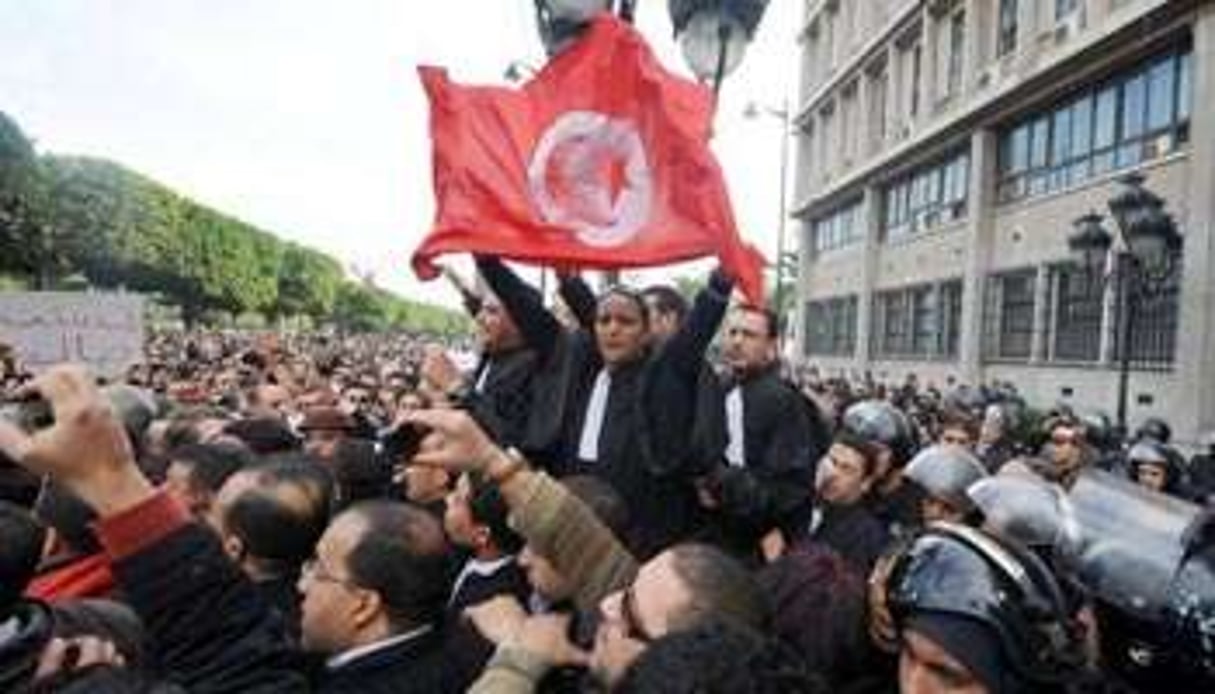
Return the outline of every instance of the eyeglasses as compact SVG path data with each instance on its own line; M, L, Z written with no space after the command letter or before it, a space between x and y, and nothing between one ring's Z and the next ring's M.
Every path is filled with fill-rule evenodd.
M653 641L653 637L646 632L637 613L635 593L631 585L622 591L620 604L621 616L624 627L624 634L627 638L644 643L649 643Z
M301 568L301 574L312 581L336 584L349 589L360 589L360 587L348 579L342 578L333 574L321 564L316 556L305 561Z

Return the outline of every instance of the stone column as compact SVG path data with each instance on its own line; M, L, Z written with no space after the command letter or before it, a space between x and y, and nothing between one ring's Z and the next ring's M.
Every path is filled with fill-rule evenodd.
M880 251L881 223L881 189L874 185L866 186L863 196L862 209L864 231L862 276L858 296L856 366L862 370L869 368L872 357L871 345L873 289L876 281Z
M987 272L989 267L994 230L994 180L996 173L996 159L997 137L993 131L982 129L974 132L971 136L969 185L967 211L965 273L963 280L963 290L959 354L960 379L968 383L979 383L982 379L983 296Z
M1040 364L1048 358L1047 344L1050 331L1050 317L1051 313L1050 300L1051 294L1050 290L1051 276L1049 266L1039 265L1036 272L1034 290L1034 311L1031 344L1030 364Z
M1190 155L1187 200L1166 200L1170 212L1178 213L1183 206L1188 207L1188 214L1178 220L1185 237L1179 321L1174 367L1174 372L1181 395L1178 411L1183 420L1174 422L1175 436L1182 445L1194 442L1197 434L1215 429L1215 227L1215 111L1207 106L1215 102L1215 5L1203 2L1196 11L1194 30L1194 80L1190 129Z

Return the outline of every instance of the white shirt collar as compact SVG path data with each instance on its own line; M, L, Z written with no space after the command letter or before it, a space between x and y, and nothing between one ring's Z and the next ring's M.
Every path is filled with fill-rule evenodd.
M368 644L350 649L329 658L326 662L326 669L333 670L343 667L354 661L376 652L396 646L415 639L428 633L433 630L432 625L424 625L410 631Z
M588 400L578 447L578 459L589 462L596 462L599 457L600 436L603 428L611 385L611 376L607 369L603 367L597 375L590 396Z

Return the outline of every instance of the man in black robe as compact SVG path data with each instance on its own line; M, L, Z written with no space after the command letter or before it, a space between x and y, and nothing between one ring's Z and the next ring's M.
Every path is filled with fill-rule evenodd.
M728 375L718 391L713 409L704 414L710 421L704 424L702 444L707 447L715 465L701 483L701 502L715 518L710 538L740 557L757 557L758 542L767 534L778 529L790 532L807 522L811 511L814 465L828 443L829 431L817 408L781 376L777 352L778 318L771 310L743 305L733 311L728 321L723 348Z

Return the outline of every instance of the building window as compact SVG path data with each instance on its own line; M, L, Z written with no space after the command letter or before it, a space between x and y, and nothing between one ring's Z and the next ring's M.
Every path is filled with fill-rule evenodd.
M954 280L940 284L940 296L941 352L944 357L957 357L960 337L963 285L962 280Z
M1018 35L1018 0L1000 0L999 4L997 50L997 56L1004 56L1016 51Z
M1100 351L1103 311L1103 284L1086 275L1082 269L1071 263L1053 266L1050 271L1052 297L1053 328L1048 357L1052 361L1075 362L1094 362L1100 358Z
M1130 360L1133 365L1142 368L1164 367L1172 364L1174 360L1179 311L1181 267L1182 258L1180 254L1173 259L1178 266L1163 286L1155 287L1136 303L1133 309L1133 329L1130 342L1131 348ZM1122 316L1117 314L1110 329L1116 337ZM1115 363L1121 358L1115 338Z
M885 240L897 240L942 224L957 220L965 216L969 183L969 153L962 150L934 164L914 170L886 187L884 195L885 202L883 227Z
M923 355L935 353L938 334L937 317L937 297L933 286L910 289L910 301L912 308L912 331L911 350L913 354Z
M965 57L966 43L966 18L965 9L954 12L949 18L949 49L947 61L945 94L949 96L960 94Z
M887 136L887 104L889 75L885 61L871 69L869 76L870 100L869 99L870 113L868 119L870 125L870 152L874 153L880 150Z
M841 115L839 123L843 165L846 167L854 161L857 153L857 143L860 124L858 114L857 83L853 82L842 90L840 98L840 107Z
M1000 202L1008 202L1065 188L1116 169L1129 167L1176 152L1188 139L1192 83L1192 52L1187 50L1157 58L1134 70L1118 76L1094 90L1082 93L1063 106L1029 116L1007 128L1000 134L997 194Z
M873 337L871 346L874 356L905 356L909 354L910 320L907 303L907 294L903 291L888 291L874 294L873 317L874 325L871 333Z
M1055 17L1057 21L1064 19L1073 13L1079 7L1079 0L1055 0Z
M858 244L864 239L864 221L862 215L862 205L860 200L856 200L812 222L811 241L812 248L816 255Z
M807 302L805 314L805 355L853 356L856 346L857 296L848 296Z
M1034 317L1036 270L1032 268L995 275L989 278L987 290L985 314L986 332L985 356L991 359L1004 359L1027 360L1031 355Z
M960 325L962 280L950 280L944 282L878 292L874 298L873 320L874 324L872 345L874 356L892 358L928 358L935 359L956 357Z
M819 113L819 128L822 145L819 149L820 165L819 169L824 182L830 180L836 164L839 144L838 137L835 126L835 106L833 101L827 104Z

